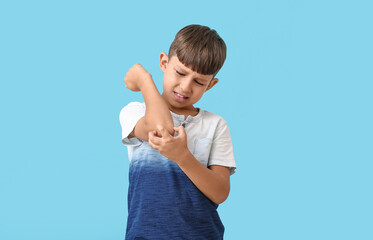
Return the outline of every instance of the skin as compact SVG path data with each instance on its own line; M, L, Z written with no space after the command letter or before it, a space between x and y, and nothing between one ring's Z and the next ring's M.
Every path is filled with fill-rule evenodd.
M127 88L133 91L141 91L145 101L146 107L146 111L145 116L138 121L133 131L128 137L136 137L148 142L150 146L158 150L162 155L175 162L203 194L216 204L220 204L226 200L230 191L230 173L228 167L216 165L212 165L207 168L196 159L187 147L187 136L185 130L182 126L174 127L170 110L175 113L186 116L194 116L198 114L198 110L192 105L200 100L204 93L213 87L219 81L211 75L204 75L193 71L178 60L177 56L168 57L163 51L160 55L160 68L164 74L163 83L163 92L161 96L156 87L150 74L140 64L136 64L128 71L124 80ZM175 92L188 97L187 101L179 102L174 96ZM178 136L174 137L175 131L178 132Z
M213 75L205 75L199 74L193 71L189 68L184 65L178 60L177 56L172 56L170 60L166 53L162 52L160 55L160 68L164 74L163 83L163 91L162 96L165 100L170 110L178 114L183 115L186 117L189 115L194 116L198 114L197 109L193 105L199 101L205 92L212 88L218 81L218 79L213 77ZM181 103L175 100L174 95L174 91L182 95L189 97L186 101Z

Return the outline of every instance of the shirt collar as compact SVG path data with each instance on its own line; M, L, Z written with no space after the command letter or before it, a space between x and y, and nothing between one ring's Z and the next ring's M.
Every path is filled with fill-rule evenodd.
M180 115L175 113L171 111L170 111L173 117L174 118L179 121L182 122L188 123L192 122L196 122L200 120L203 114L203 110L199 108L197 108L198 110L198 114L195 116L193 116L189 115L185 120L185 116L184 115Z

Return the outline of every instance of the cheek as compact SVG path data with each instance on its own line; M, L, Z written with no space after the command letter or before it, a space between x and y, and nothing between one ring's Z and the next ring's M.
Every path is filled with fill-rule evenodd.
M199 99L201 98L204 93L205 88L197 88L199 89L195 89L194 92L194 96Z
M167 83L166 84L170 87L176 87L174 86L178 85L179 82L177 76L169 76L167 80Z
M165 75L163 82L163 89L166 90L166 89L168 90L172 90L175 86L175 82L172 78L171 76L171 78L169 77L165 78L167 77Z

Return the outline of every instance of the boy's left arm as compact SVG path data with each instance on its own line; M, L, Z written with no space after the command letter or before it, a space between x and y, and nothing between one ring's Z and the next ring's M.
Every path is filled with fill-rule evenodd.
M187 147L187 137L184 128L181 126L173 128L180 134L175 137L171 136L165 129L159 126L158 129L161 136L157 136L156 131L149 132L149 145L159 151L164 156L177 163L178 165L194 184L204 195L216 204L220 204L226 200L230 191L230 172L228 167L213 165L207 168L194 157Z

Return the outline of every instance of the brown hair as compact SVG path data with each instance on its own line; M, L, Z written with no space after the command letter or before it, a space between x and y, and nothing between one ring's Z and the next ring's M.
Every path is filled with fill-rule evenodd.
M216 31L206 26L192 24L194 25L189 25L183 28L176 34L175 38L170 47L169 52L169 59L176 54L180 62L194 71L200 74L207 75L216 75L223 65L226 58L226 45L222 38L218 35Z

